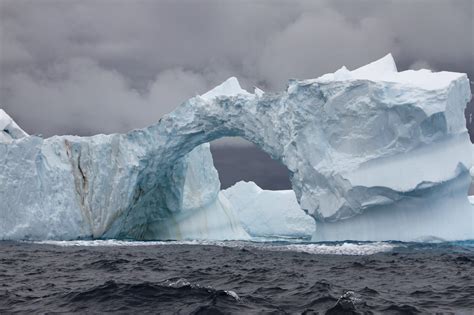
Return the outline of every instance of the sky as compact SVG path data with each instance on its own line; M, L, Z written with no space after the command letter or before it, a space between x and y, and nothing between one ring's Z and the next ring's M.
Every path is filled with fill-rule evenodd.
M222 1L80 0L0 0L0 107L6 111L29 133L42 135L67 134L89 135L97 133L123 132L151 124L189 98L205 92L231 76L237 76L243 87L251 90L255 85L268 92L284 89L289 78L313 78L335 70L345 64L350 70L392 52L400 70L424 68L464 72L474 81L474 0L439 1L435 0L397 1L362 0L358 1ZM468 113L474 111L470 103Z

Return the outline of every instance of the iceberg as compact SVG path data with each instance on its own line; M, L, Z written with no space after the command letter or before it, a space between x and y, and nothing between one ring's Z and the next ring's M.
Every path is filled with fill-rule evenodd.
M2 140L0 146L0 239L74 239L78 238L163 239L249 239L249 234L260 235L282 231L293 233L287 221L266 230L262 220L250 227L245 218L251 211L243 207L251 196L222 192L207 142L226 136L241 137L251 142L287 167L295 198L302 212L312 217L317 224L312 240L421 240L433 238L460 240L474 237L474 213L467 196L470 180L469 171L472 165L471 146L465 125L464 109L471 96L468 77L462 73L413 70L398 72L391 54L377 61L352 71L344 67L335 72L311 80L290 80L286 92L266 93L257 88L254 95L242 89L234 77L209 92L186 101L153 125L123 134L99 135L90 137L56 136L45 139L15 132L21 129L8 118L2 118ZM288 220L297 208L274 208L275 219ZM272 211L272 204L261 205L264 212ZM271 201L263 193L262 204Z
M279 238L311 239L316 229L314 219L306 214L300 207L292 190L283 190L279 191L263 190L253 182L247 182L241 181L226 189L220 192L227 198L233 208L236 215L243 227L250 236L260 238L268 238L272 239Z

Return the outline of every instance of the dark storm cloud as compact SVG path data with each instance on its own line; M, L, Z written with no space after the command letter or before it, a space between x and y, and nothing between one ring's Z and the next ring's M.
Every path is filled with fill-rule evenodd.
M288 77L311 78L336 69L342 65L353 68L392 52L401 69L421 67L466 72L474 79L473 42L473 4L471 0L449 1L259 1L118 1L0 0L0 105L8 112L29 132L46 134L116 132L150 124L188 98L206 91L230 76L235 75L247 89L257 85L270 91L284 88Z

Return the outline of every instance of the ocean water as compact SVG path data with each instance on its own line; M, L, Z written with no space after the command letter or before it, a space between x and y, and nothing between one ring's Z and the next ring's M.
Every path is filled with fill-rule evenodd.
M415 243L381 242L308 243L292 241L258 242L136 242L106 240L100 241L0 242L0 313L99 313L110 312L126 314L134 313L191 314L357 314L372 313L395 314L439 313L473 314L474 306L474 241L454 243Z

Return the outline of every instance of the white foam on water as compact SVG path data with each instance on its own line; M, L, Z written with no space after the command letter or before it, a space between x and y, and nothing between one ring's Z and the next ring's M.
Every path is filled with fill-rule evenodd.
M237 301L241 300L240 299L240 298L237 293L231 290L225 290L224 292L228 295L232 297Z
M181 241L135 241L113 240L82 240L60 241L48 240L44 241L32 242L36 244L52 245L66 247L75 246L92 247L125 246L158 246L181 245L208 245L235 248L245 248L275 251L282 251L303 252L311 254L334 255L370 255L381 252L388 252L394 249L396 246L392 244L384 242L358 243L305 243L277 244L269 242L220 241L203 241L199 240Z
M395 246L391 244L382 242L371 243L357 244L353 243L331 244L332 245L324 244L294 244L283 246L276 246L276 250L286 250L290 251L303 252L311 254L320 254L343 255L370 255L381 252L388 252L394 249Z
M91 247L95 247L124 246L149 246L166 245L170 245L180 243L187 243L185 242L179 242L157 241L134 241L118 240L110 239L108 240L53 240L37 241L31 242L36 244L51 245L66 247L77 246Z

